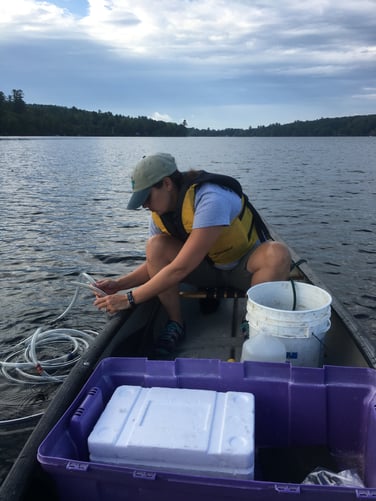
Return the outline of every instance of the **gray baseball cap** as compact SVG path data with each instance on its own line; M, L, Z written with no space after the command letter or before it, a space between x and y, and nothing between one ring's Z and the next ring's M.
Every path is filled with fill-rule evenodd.
M174 157L167 153L157 153L152 155L143 157L141 161L135 166L131 179L133 192L126 209L136 209L144 204L150 194L151 188L165 177L174 173L177 169L176 163Z

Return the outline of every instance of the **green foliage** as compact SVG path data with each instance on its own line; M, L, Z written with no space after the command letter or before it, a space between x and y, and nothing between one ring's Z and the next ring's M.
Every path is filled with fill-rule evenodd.
M266 127L260 126L255 129L249 128L249 135L254 136L271 136L275 137L292 136L376 136L376 115L365 115L363 116L355 116L331 118L323 118L311 121L296 121L292 123L282 125L277 123Z
M221 130L188 128L186 120L179 124L153 120L144 116L134 117L115 115L109 112L79 110L75 107L70 108L52 105L26 104L24 100L24 92L20 89L14 89L8 97L0 90L0 136L154 136L208 136L266 137L301 136L376 136L376 115L370 115L334 118L323 118L311 121L296 121L292 123L282 125L278 123L246 129L228 128Z
M296 137L339 136L376 136L376 115L366 115L362 116L355 116L335 118L323 118L311 121L296 121L292 123L282 125L278 123L271 124L267 126L258 126L257 128L241 129L234 129L214 130L210 129L204 130L191 129L191 136L211 136L264 137Z
M26 104L23 99L23 90L13 90L12 94L6 98L4 93L0 91L0 135L5 136L138 136L187 136L187 131L185 125L153 120L143 116L134 118L128 116L114 115L108 112L79 110L75 107L70 108L50 105Z

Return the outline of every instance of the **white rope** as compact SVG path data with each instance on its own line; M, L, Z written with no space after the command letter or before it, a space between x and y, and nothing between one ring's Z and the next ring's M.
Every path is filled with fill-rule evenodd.
M95 334L80 330L64 328L43 331L39 327L33 335L16 346L17 350L9 354L0 362L1 372L5 378L11 381L21 383L35 383L39 384L52 382L59 383L63 381L67 376L66 370L73 366L87 349ZM42 354L51 352L51 349L55 349L59 343L65 351L52 358L46 357ZM51 371L64 372L63 374L52 375L48 372Z
M40 326L32 335L14 346L10 352L1 354L3 358L0 362L0 372L9 382L20 384L47 384L62 383L67 377L71 368L88 348L93 339L99 334L91 330L81 330L66 328L49 328L45 330ZM53 324L67 315L77 301L81 287L87 288L100 295L106 294L94 286L95 281L91 276L85 273L81 273L77 282L73 282L76 288L73 298L64 312L52 322ZM38 415L32 415L8 420L0 421L0 425L25 421ZM56 356L50 354L58 348Z

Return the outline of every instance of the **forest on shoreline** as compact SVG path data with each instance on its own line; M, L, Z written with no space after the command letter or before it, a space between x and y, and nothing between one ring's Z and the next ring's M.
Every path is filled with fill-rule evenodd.
M23 90L19 89L13 89L12 93L7 96L0 90L0 136L107 136L111 137L128 136L177 137L200 136L264 137L315 136L376 136L376 114L331 118L324 118L308 121L296 121L286 124L277 123L245 129L235 128L226 128L221 130L211 129L200 129L189 127L185 120L180 124L169 122L154 120L145 116L133 117L99 111L90 111L54 105L29 104L25 102Z

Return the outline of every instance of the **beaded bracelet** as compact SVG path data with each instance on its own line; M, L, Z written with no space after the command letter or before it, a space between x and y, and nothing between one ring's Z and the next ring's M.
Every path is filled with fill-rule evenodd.
M133 296L133 292L132 291L128 291L127 294L127 298L131 309L137 308L135 307L137 306L136 304Z

